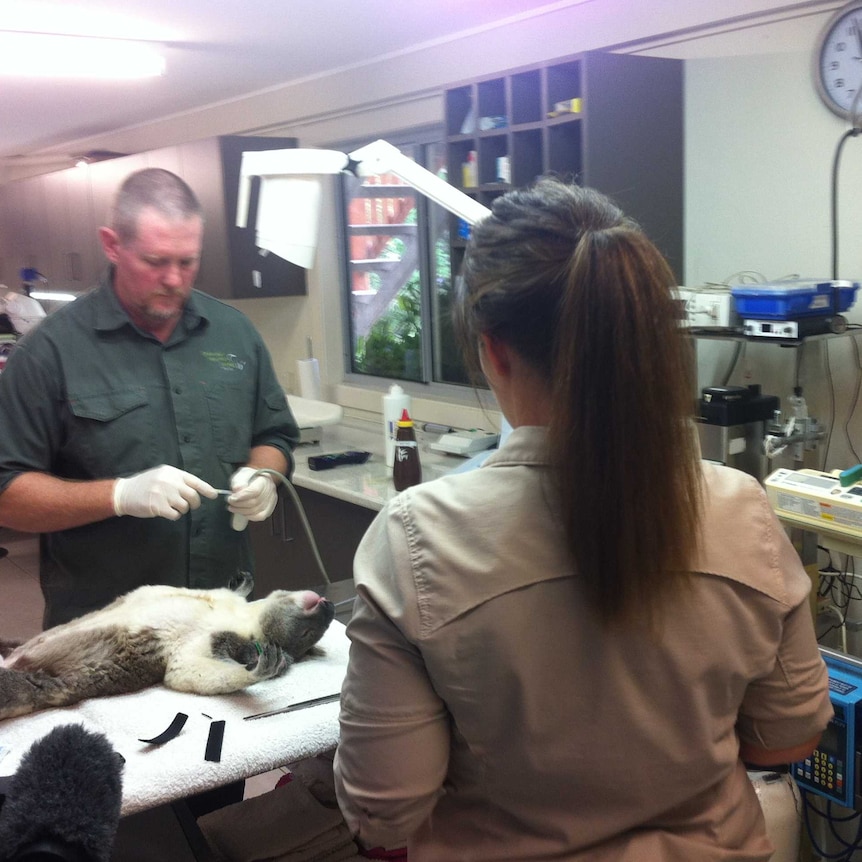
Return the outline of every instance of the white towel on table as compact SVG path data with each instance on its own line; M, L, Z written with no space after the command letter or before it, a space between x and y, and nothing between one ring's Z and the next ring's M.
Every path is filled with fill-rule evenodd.
M244 721L245 716L278 709L290 704L339 692L347 666L348 644L343 623L334 620L318 645L324 655L308 657L293 665L283 677L258 683L247 689L230 695L204 696L172 691L158 685L133 694L87 700L72 707L49 710L0 722L0 744L12 749L0 764L0 775L13 775L25 751L54 726L75 723L104 734L126 761L123 779L123 815L130 814L279 767L334 748L338 739L338 701L258 720ZM203 760L211 722L226 720L221 762L215 763ZM179 711L189 717L178 737L158 747L138 741L155 737L168 727Z

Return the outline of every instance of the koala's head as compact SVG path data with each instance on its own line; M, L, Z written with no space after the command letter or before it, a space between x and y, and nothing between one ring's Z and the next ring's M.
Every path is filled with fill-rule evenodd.
M261 626L265 638L281 647L283 651L296 660L305 655L320 639L334 618L335 610L333 603L312 591L289 591L277 590L261 601Z

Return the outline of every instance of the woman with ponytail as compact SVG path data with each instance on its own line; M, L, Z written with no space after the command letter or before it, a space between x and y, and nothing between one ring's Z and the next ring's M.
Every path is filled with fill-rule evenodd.
M468 364L486 380L514 431L480 469L414 487L394 498L374 520L356 555L357 602L348 631L353 646L341 701L341 740L336 757L336 789L346 820L365 847L408 847L409 860L638 860L768 860L772 849L746 767L784 764L810 755L832 712L807 600L810 582L757 482L746 474L700 462L695 427L693 349L678 322L668 265L640 228L603 195L550 178L500 197L469 242L454 320Z

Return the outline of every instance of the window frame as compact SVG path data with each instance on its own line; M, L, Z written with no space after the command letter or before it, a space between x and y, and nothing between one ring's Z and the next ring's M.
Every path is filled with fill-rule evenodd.
M338 193L338 236L342 288L340 300L341 304L343 357L342 380L344 385L367 391L386 391L391 383L397 383L415 397L427 398L487 409L488 405L480 402L479 391L471 384L448 383L434 380L434 353L435 323L433 317L434 298L432 294L434 289L433 277L436 264L433 258L434 252L428 228L430 201L420 192L416 190L417 222L426 226L419 233L419 250L420 308L422 320L421 352L423 380L419 381L373 375L353 371L353 346L351 326L351 277L348 214L350 176L342 176ZM401 132L378 134L334 147L348 152L381 138L399 148L414 146L445 146L445 132L441 124ZM453 288L457 274L450 269Z

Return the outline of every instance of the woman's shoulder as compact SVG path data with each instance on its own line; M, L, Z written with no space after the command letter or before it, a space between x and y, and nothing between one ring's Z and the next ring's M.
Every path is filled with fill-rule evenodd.
M696 571L726 578L765 594L782 603L794 604L807 594L811 585L797 554L769 503L765 490L753 476L732 468L703 463L704 507Z

